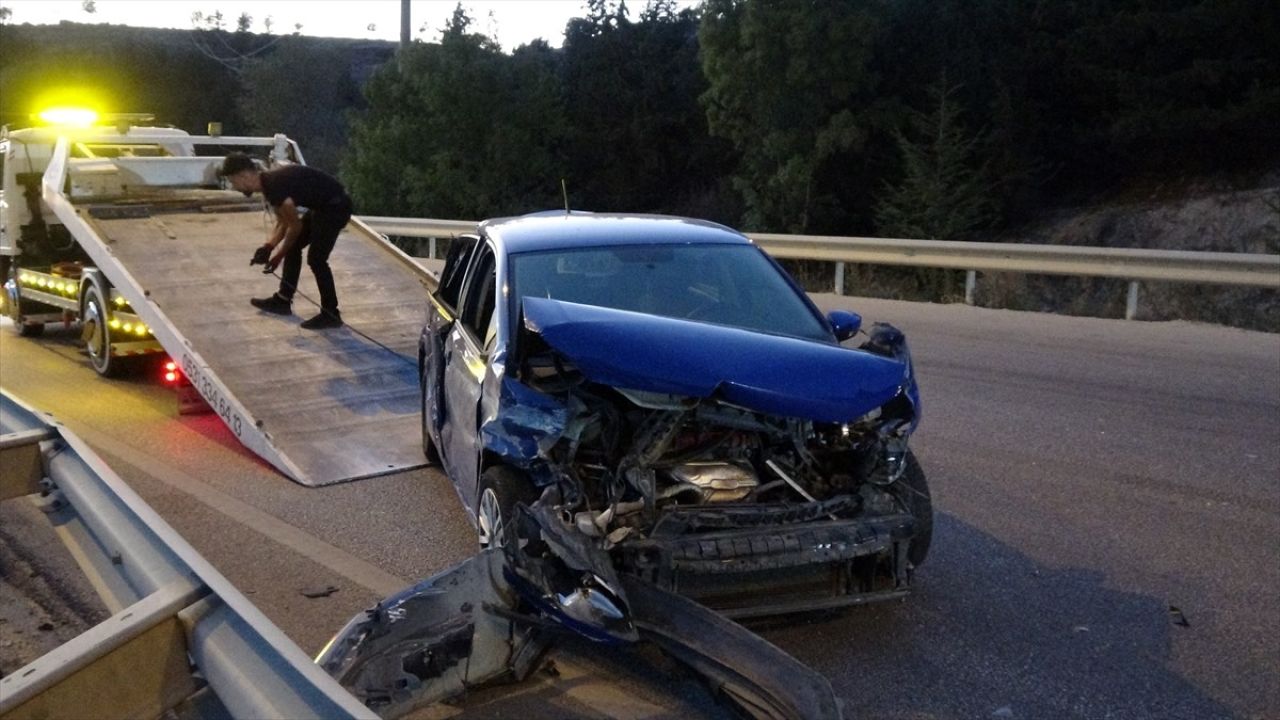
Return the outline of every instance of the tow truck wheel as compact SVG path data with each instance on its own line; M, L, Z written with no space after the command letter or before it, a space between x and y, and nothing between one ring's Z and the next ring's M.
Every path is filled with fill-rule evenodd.
M34 337L42 335L44 330L44 323L30 323L22 321L22 300L8 296L5 303L9 316L20 336L25 337ZM7 256L4 263L8 266L0 276L12 281L14 288L18 287L17 277L18 273L18 267L12 265Z
M930 549L933 526L933 518L931 496L926 477L913 452L907 451L906 465L903 475L895 484L898 498L914 517L916 525L916 533L908 550L908 559L912 566L918 568L924 561Z
M498 465L486 469L481 476L480 491L476 519L481 549L504 546L508 537L508 525L513 517L516 504L521 502L529 504L536 498L534 488L527 476L513 468Z
M111 344L108 307L97 284L86 284L84 310L82 317L82 337L91 365L97 373L105 377L112 377L118 374L120 362L111 356Z

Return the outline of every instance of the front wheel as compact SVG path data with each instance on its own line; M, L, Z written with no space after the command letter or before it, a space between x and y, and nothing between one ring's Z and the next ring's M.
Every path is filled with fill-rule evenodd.
M516 503L531 504L535 498L535 488L525 474L511 467L495 465L482 472L476 521L479 535L479 543L482 550L491 547L501 547L507 542L509 525L512 520Z
M44 324L27 322L23 320L23 309L24 301L18 297L9 296L5 298L9 316L20 336L25 337L37 337L44 333ZM11 258L4 256L3 260L4 270L0 277L11 281L15 289L19 287L18 279L19 269L17 265L13 263Z
M908 561L916 568L920 567L926 558L931 544L933 525L933 516L930 492L925 474L912 451L908 450L905 461L906 465L903 474L892 487L893 493L915 520L916 531L908 550Z
M421 406L420 420L421 428L421 440L423 452L426 462L430 465L438 465L440 461L439 453L431 437L428 420L427 387L425 377L420 386Z

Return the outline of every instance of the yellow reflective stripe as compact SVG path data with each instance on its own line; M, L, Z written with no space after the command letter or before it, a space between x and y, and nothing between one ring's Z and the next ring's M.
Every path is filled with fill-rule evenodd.
M446 321L451 322L455 319L450 309L437 299L433 293L429 295L430 300L437 310L444 318Z
M472 354L468 352L464 354L464 360L468 370L477 381L483 380L485 368L484 358Z

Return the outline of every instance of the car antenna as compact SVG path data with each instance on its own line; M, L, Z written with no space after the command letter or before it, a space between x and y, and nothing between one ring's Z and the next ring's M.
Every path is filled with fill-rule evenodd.
M566 215L571 214L568 196L567 193L567 186L566 182L564 178L561 178L562 193L564 200Z

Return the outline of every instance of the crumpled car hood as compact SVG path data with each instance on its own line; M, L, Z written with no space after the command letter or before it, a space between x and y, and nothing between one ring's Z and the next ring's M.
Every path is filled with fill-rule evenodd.
M534 297L523 298L524 326L570 360L590 381L614 387L699 398L713 397L760 413L825 422L850 422L889 401L910 384L910 370L906 362L836 345L703 323Z

